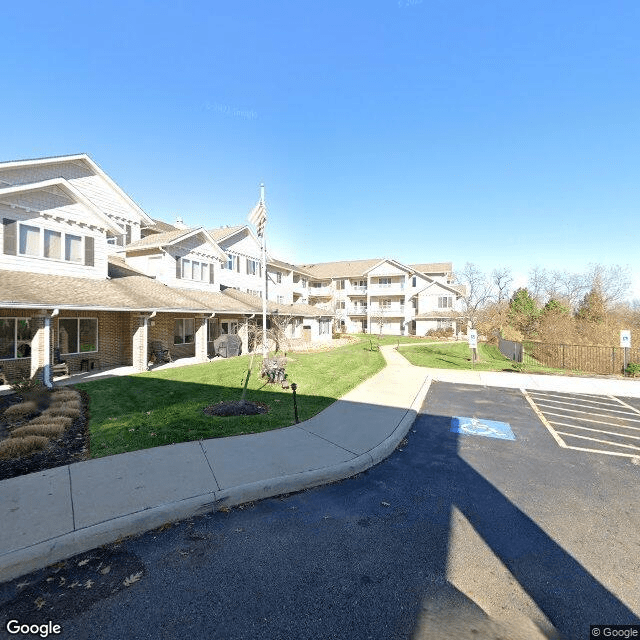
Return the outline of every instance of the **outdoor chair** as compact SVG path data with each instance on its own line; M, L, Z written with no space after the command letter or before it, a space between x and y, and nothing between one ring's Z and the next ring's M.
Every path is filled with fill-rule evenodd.
M169 349L165 347L163 343L159 341L152 341L149 345L149 355L153 360L155 364L160 364L164 363L173 362Z
M69 375L69 370L67 362L65 360L61 360L59 348L54 348L54 360L51 366L51 373L52 377L55 376Z

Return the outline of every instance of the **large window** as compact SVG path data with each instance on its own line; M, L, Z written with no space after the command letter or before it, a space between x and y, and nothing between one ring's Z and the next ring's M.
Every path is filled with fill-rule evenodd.
M231 334L236 335L238 332L238 321L221 321L220 326L221 334Z
M98 320L95 318L62 318L59 320L58 345L61 353L66 354L98 352Z
M82 236L46 229L31 225L19 223L18 228L18 255L61 260L93 266L94 256L94 238L90 236Z
M238 256L229 253L227 256L228 259L226 264L226 268L233 271L240 272L240 261Z
M31 340L33 336L29 318L0 318L0 359L10 359L31 357Z
M380 277L378 281L380 287L390 287L391 285L391 277Z
M194 343L195 337L195 326L194 319L183 319L175 319L174 338L174 345Z
M438 308L451 308L452 306L452 297L450 296L439 296L438 299Z

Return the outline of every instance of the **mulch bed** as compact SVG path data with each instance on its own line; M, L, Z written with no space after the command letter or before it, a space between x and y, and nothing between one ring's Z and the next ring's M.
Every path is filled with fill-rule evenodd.
M265 403L249 401L225 401L217 404L208 406L203 409L204 415L223 417L264 414L268 412L269 406Z
M73 423L59 438L52 439L47 447L30 455L8 460L0 460L0 481L18 476L62 466L90 458L89 449L88 412L89 398L85 391L79 391L81 397L83 413ZM20 394L12 394L0 397L0 440L6 438L8 424L2 415L7 407L20 401Z

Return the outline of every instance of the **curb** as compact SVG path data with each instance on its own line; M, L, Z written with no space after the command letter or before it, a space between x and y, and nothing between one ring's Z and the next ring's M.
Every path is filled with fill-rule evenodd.
M146 532L170 522L217 511L222 507L236 506L248 502L296 492L349 478L374 466L391 455L410 429L429 390L432 378L427 375L410 406L393 431L385 440L367 452L340 464L291 475L271 478L156 506L112 519L47 540L28 547L7 553L1 559L0 582L5 582L30 572L100 546L112 543L121 538Z

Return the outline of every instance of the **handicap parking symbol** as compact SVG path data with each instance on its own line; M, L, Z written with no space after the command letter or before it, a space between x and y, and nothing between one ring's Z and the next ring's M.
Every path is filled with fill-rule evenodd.
M515 436L512 431L508 423L476 418L466 417L452 417L450 432L466 435L475 435L508 440L515 440Z

